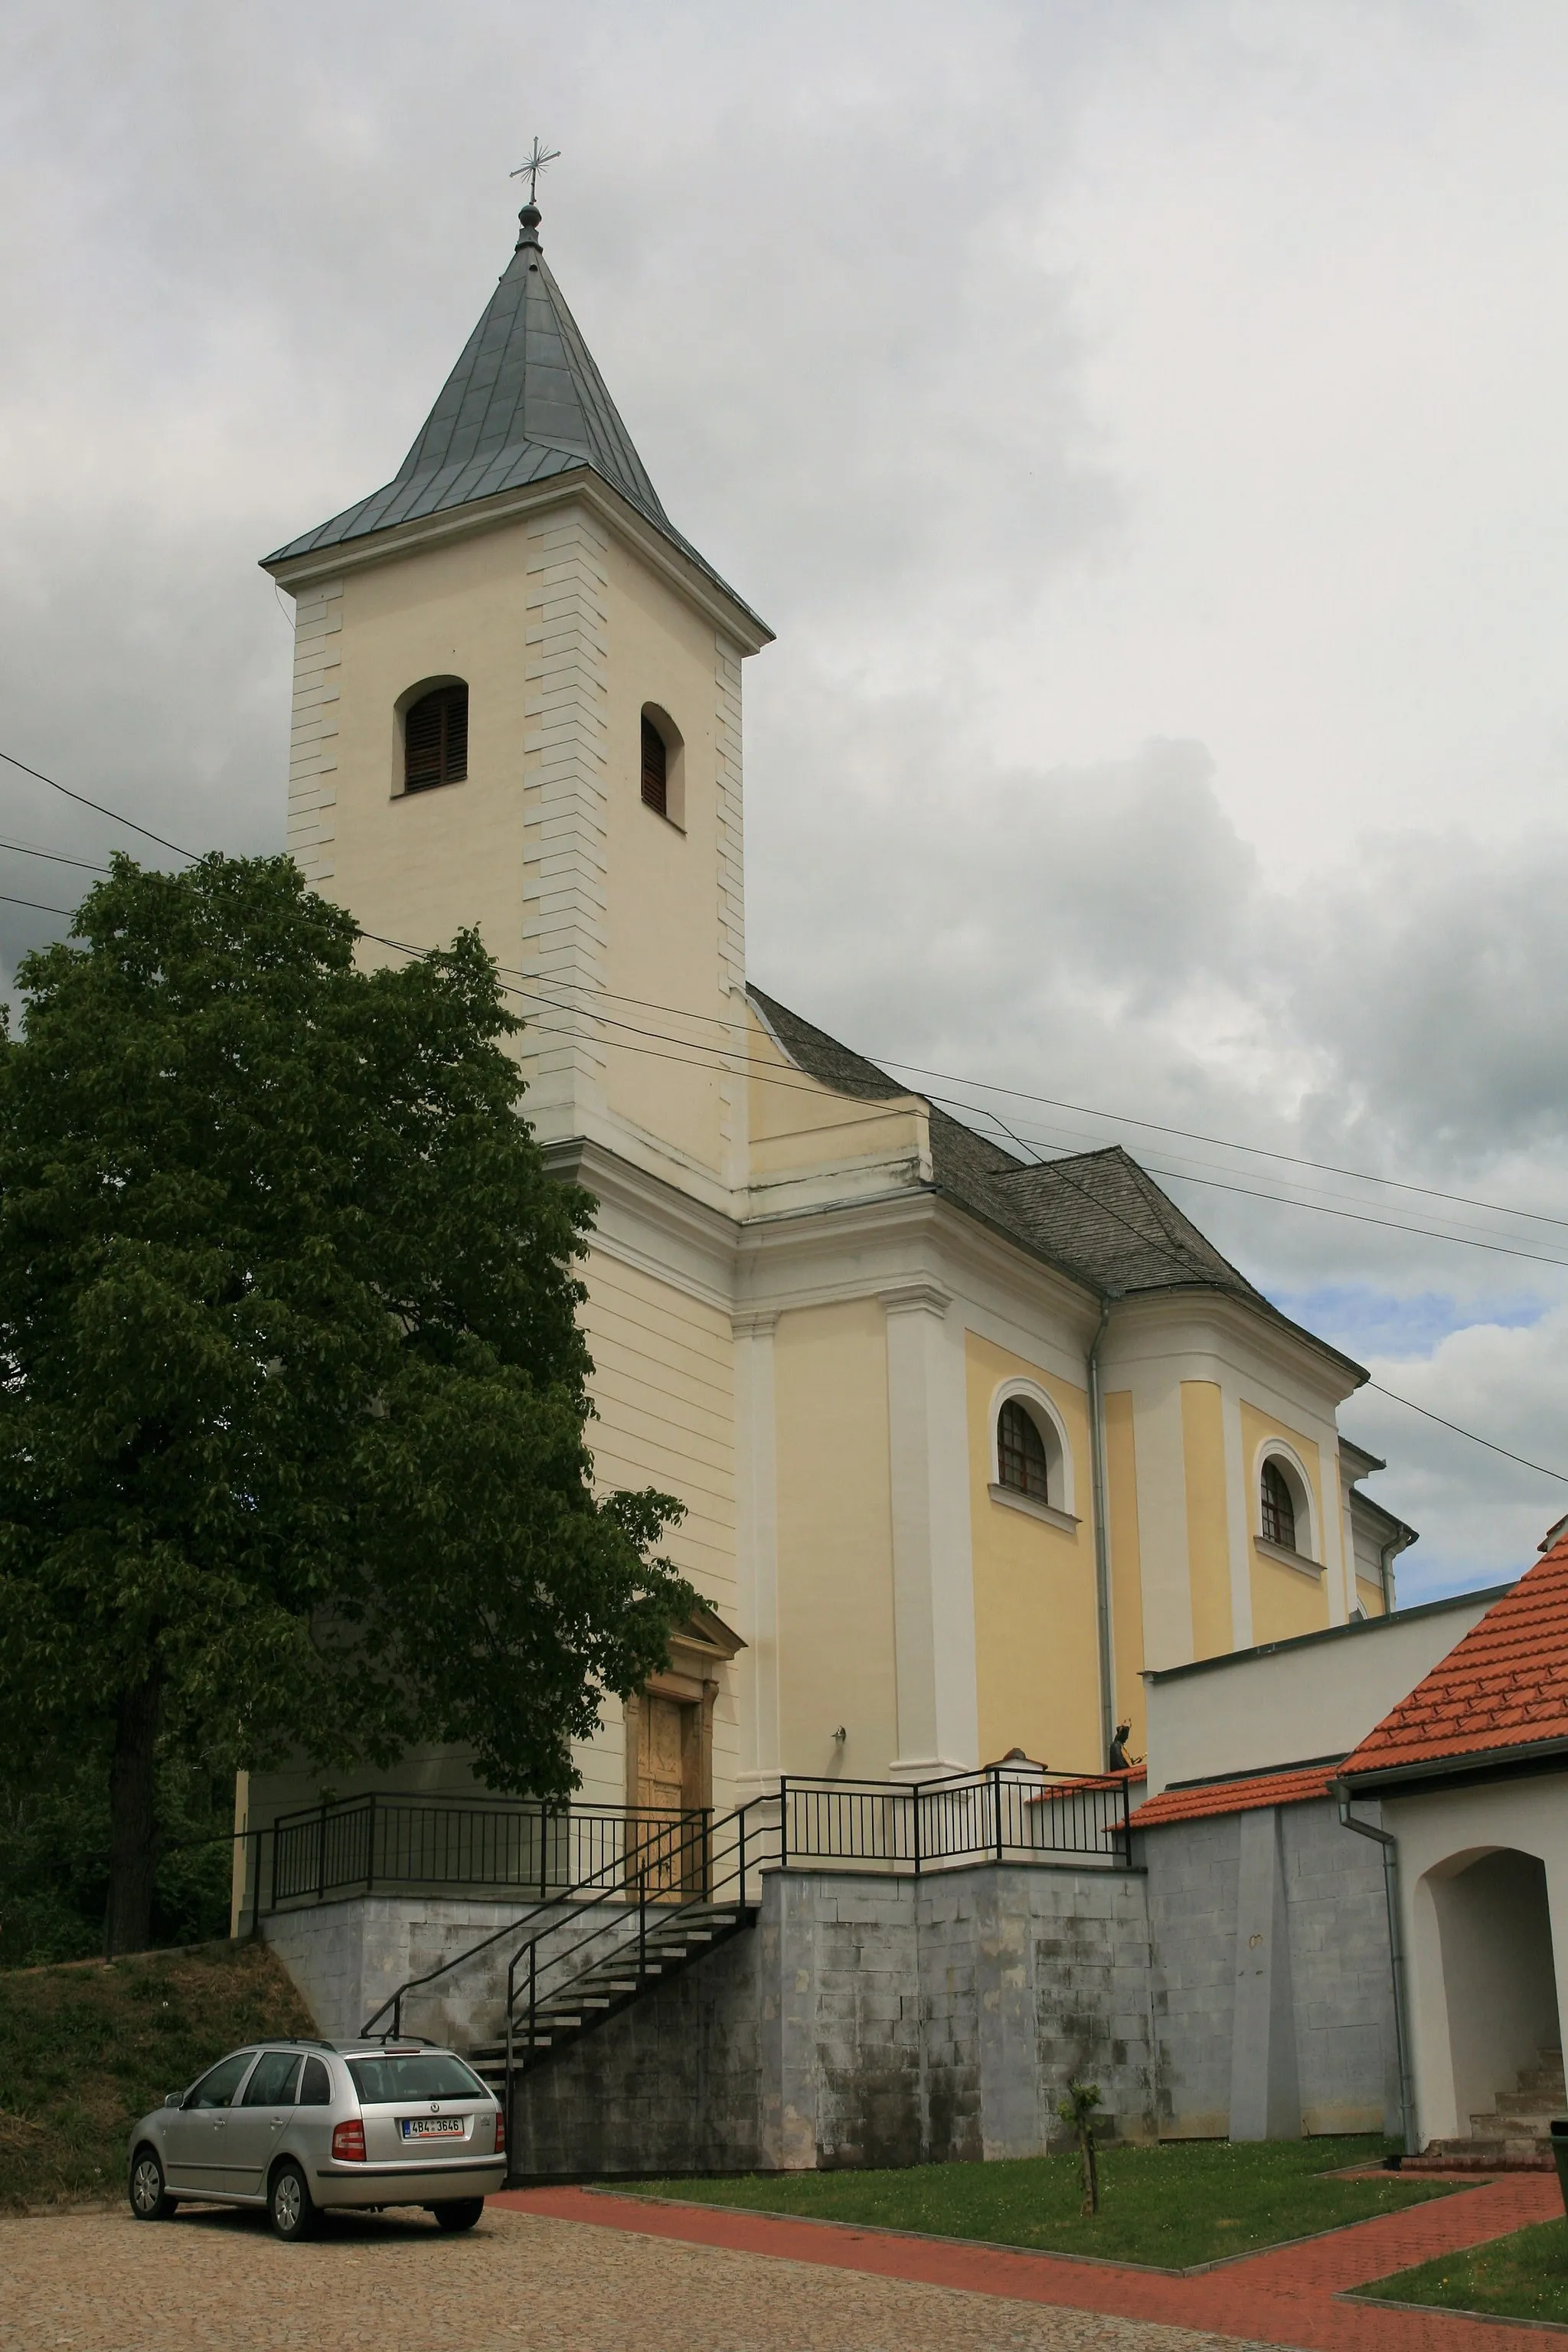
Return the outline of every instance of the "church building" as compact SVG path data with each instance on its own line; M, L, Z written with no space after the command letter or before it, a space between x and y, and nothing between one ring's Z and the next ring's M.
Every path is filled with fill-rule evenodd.
M552 1167L599 1202L585 1276L599 1485L667 1489L687 1507L667 1549L707 1600L659 1675L578 1753L584 1803L729 1808L791 1776L921 1783L1016 1754L1068 1773L1100 1773L1119 1721L1143 1750L1145 1675L1383 1615L1393 1606L1393 1559L1413 1533L1359 1490L1378 1462L1340 1437L1336 1415L1363 1370L1273 1307L1119 1147L1034 1163L961 1123L749 980L745 940L742 673L773 633L669 520L545 258L531 203L508 268L394 480L265 559L297 611L287 843L308 880L378 938L424 950L476 927L515 993L530 1118ZM471 1792L465 1758L430 1751L344 1786ZM315 1782L286 1770L255 1781L251 1820L314 1800Z

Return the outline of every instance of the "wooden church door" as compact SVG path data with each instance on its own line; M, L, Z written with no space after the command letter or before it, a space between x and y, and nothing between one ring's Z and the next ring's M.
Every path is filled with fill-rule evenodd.
M700 1884L702 1873L699 1823L679 1818L702 1806L700 1705L649 1690L642 1695L638 1710L636 1801L639 1811L647 1809L642 1828L647 1861L649 1891L667 1897L691 1890Z

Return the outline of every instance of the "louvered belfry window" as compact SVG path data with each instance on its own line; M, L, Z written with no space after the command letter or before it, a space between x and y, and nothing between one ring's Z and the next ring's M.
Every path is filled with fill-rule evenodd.
M1291 1550L1296 1549L1296 1518L1294 1500L1285 1476L1275 1462L1268 1461L1262 1468L1260 1503L1261 1530L1264 1538Z
M1024 1406L1013 1399L1003 1403L998 1419L997 1436L999 1485L1041 1503L1048 1503L1048 1463L1045 1445L1035 1421Z
M433 689L407 709L405 719L405 791L412 793L467 779L468 692L466 683L458 682Z
M663 737L646 713L641 719L641 799L644 803L662 816L668 816L668 751Z

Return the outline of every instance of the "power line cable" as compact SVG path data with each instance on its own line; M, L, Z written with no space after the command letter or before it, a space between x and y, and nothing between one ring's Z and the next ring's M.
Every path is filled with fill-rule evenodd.
M0 750L0 759L75 802L94 811L158 844L190 862L196 862L199 854L188 851L118 812L82 794L49 777L9 752Z
M1247 1145L1124 1115L1105 1111L980 1080L962 1079L954 1081L1054 1108L1066 1108L1080 1116L1105 1118L1159 1132L1275 1159L1283 1162L1344 1175L1356 1181L1384 1183L1434 1197L1552 1223L1568 1223L1568 1220L1556 1219L1424 1187L1384 1177L1369 1176L1360 1171ZM1417 1227L1321 1202L1260 1192L1253 1189L1175 1171L1163 1171L1150 1167L1147 1172L1163 1176L1168 1181L1194 1182L1287 1206L1309 1209L1421 1236L1486 1249L1552 1265L1568 1265L1568 1261L1547 1258L1473 1237L1438 1233L1434 1229ZM811 1092L817 1082L804 1087L763 1066L753 1057L738 1055L731 1049L694 1048L697 1055L709 1054L709 1059L693 1061L691 1041L671 1037L668 1033L643 1031L629 1024L611 1023L613 1026L628 1028L636 1034L688 1049L680 1055L659 1053L647 1045L632 1045L620 1039L601 1041L625 1051L647 1053L648 1057L686 1063L689 1067L722 1067L738 1060L752 1063L763 1082L786 1086L792 1091ZM1568 1486L1568 1475L1531 1461L1387 1388L1384 1384L1370 1380L1364 1385L1443 1428L1537 1474ZM0 758L68 798L137 833L194 863L197 856L110 808L71 790L1 750ZM1110 1204L1100 1201L1058 1161L1037 1159L1025 1164L1050 1166L1095 1205L1108 1212L1142 1244L1150 1239ZM517 987L506 987L503 992L565 1013L574 1019L585 1017L603 1024L606 1018ZM1024 1152L1036 1148L1033 1139L1019 1134L989 1108L959 1101L954 1106L989 1118ZM0 847L100 873L109 870L58 853L37 850L23 845L0 842ZM370 941L426 961L434 951L362 931L357 935ZM0 892L0 903L12 904L69 919L75 910L57 908ZM948 1078L950 1075L882 1056L891 1069L907 1069L915 1075ZM677 1008L648 1007L675 1013L678 1017L718 1024L718 1016L685 1013ZM1168 1235L1166 1241L1180 1259L1186 1255ZM618 997L618 1001L646 1005L648 1001ZM517 978L525 977L511 968L497 966L498 971L512 971ZM870 1097L866 1108L874 1112L875 1097ZM543 1031L535 1024L538 1034L570 1034ZM613 995L612 992L595 992Z
M1522 1457L1484 1437L1384 1387L1382 1383L1369 1379L1365 1385L1394 1402L1485 1448L1561 1483L1568 1485L1568 1475Z
M0 893L0 902L45 912L70 919L75 910L64 909L8 894Z
M1352 1181L1383 1184L1507 1215L1568 1227L1568 1221L1525 1210L1512 1210L1502 1204L1489 1202L1355 1170L1209 1136L1201 1131L1182 1129L1164 1123L1136 1119L1131 1115L1110 1112L981 1080L971 1080L884 1056L890 1068L978 1087L982 1090L1071 1111L1078 1116L1108 1118L1145 1129L1205 1142L1212 1146L1274 1159L1284 1164L1300 1166L1345 1176ZM1521 1258L1526 1262L1567 1265L1567 1262L1497 1241L1472 1235L1448 1234L1392 1219L1377 1218L1365 1212L1300 1197L1274 1194L1213 1177L1149 1165L1149 1172L1169 1181L1191 1182L1279 1205L1287 1205L1408 1234ZM683 1049L679 1055L652 1054L648 1057L692 1062L694 1056L710 1055L708 1063L696 1062L696 1066L721 1066L749 1063L765 1083L774 1086L790 1085L763 1065L732 1048L705 1046L698 1041L679 1037L545 996L541 991L509 988L505 992L558 1010L574 1019L587 1018L599 1024L626 1030L632 1035ZM71 790L8 752L0 750L0 758L68 798L137 833L194 863L197 856L115 810ZM613 1000L669 1012L677 1017L718 1025L719 1016L686 1013L677 1008L653 1006L649 1001L615 995L612 992L595 990L593 993L611 996ZM424 959L433 951L362 930L358 936L399 951ZM0 903L9 903L68 919L71 911L0 892ZM987 1107L969 1103L958 1097L932 1097L974 1115L988 1115ZM997 1117L994 1122L1021 1145L1023 1139ZM616 1045L627 1051L638 1050L616 1039L601 1039L603 1045ZM526 979L516 968L497 965L498 971ZM51 857L56 853L22 851ZM86 861L68 861L85 865Z
M100 875L108 875L110 869L99 864L58 853L50 852L29 845L0 839L0 851L5 851L76 867Z

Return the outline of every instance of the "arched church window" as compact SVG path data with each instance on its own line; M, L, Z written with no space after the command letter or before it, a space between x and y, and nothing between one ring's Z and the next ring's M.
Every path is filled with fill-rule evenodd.
M1050 1503L1047 1452L1038 1427L1026 1407L1016 1399L1009 1399L1001 1405L997 1426L998 1484L1039 1503Z
M641 719L641 798L643 803L661 816L668 816L668 754L665 738L645 709Z
M413 793L463 780L467 777L468 690L465 682L456 681L433 688L410 706L405 715L405 792Z
M1271 1459L1264 1463L1261 1473L1260 1511L1260 1530L1263 1538L1292 1551L1297 1549L1297 1526L1295 1500L1285 1475L1278 1463Z

